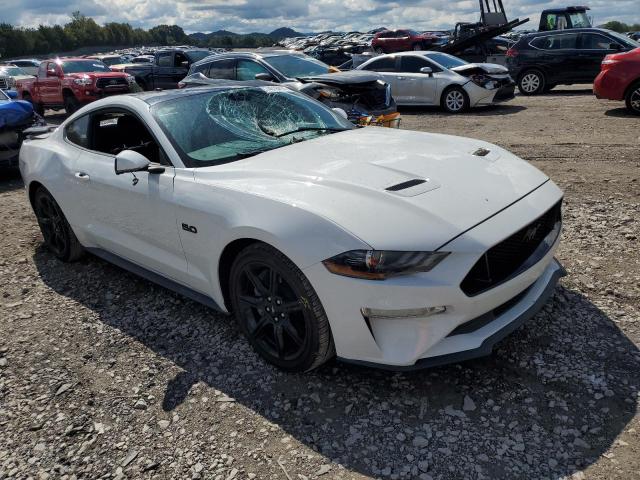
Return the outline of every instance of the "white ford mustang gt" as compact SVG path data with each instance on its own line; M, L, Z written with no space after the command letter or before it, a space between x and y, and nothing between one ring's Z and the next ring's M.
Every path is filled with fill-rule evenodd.
M553 257L560 238L562 193L550 179L528 163L494 145L472 139L380 128L357 128L315 100L281 87L223 86L117 96L99 100L78 111L52 132L33 131L20 152L20 169L46 245L62 261L72 261L87 251L221 311L234 313L241 330L264 359L288 371L310 371L337 354L342 360L402 370L430 366L490 354L493 345L540 309L565 271Z

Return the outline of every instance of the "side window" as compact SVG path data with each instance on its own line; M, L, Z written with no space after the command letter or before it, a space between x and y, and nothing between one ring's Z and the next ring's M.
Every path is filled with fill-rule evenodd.
M261 65L256 62L252 61L244 60L238 60L236 73L237 79L242 81L247 80L255 80L255 76L258 74L263 73L271 74L268 70Z
M49 62L47 65L47 72L48 76L49 74L56 75L57 71L56 64L53 62Z
M163 67L172 67L173 63L173 54L169 52L165 53L162 53L158 54L158 61L157 65Z
M46 62L42 62L39 67L38 72L38 77L42 77L40 78L46 77L47 68L47 64Z
M189 62L189 59L183 54L179 52L175 52L174 63L174 67L179 68L181 68L183 62Z
M145 125L135 115L122 111L105 111L91 114L91 126L92 132L90 149L99 152L111 155L116 155L124 150L133 150L143 155L152 162L164 164L168 164L159 146Z
M581 35L581 49L602 50L611 50L611 44L616 42L602 35L590 33L586 33Z
M538 49L551 50L576 49L577 45L577 34L563 34L559 35L553 35L535 38L530 44Z
M208 76L213 79L226 79L235 80L235 60L227 59L229 60L221 60L213 62L210 65Z
M85 115L70 123L65 130L65 135L68 141L74 144L87 149L90 149L89 140L89 115Z
M430 67L435 72L440 71L440 69L430 62L425 59L415 56L401 56L400 58L401 64L400 62L401 67L399 71L409 73L420 73L420 69L424 67Z
M367 64L366 70L381 72L397 72L396 65L396 57L385 57L372 61L368 66Z

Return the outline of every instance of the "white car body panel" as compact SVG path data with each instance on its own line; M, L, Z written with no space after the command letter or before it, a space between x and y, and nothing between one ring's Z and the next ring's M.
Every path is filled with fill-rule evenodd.
M328 316L338 356L348 360L394 366L410 366L423 359L473 349L516 318L521 310L537 300L561 268L553 258L557 242L532 268L478 296L469 297L460 290L460 282L486 251L542 215L562 199L562 192L543 173L500 147L473 139L372 127L317 137L241 160L212 167L187 168L150 113L148 104L137 96L119 96L97 101L77 112L46 139L25 140L20 156L20 169L28 190L35 181L45 186L57 200L83 246L110 254L204 296L226 312L219 271L220 256L231 243L248 239L262 241L281 251L305 273L321 300ZM64 127L76 118L104 106L126 108L145 122L173 165L160 174L137 172L138 184L133 186L133 174L115 175L113 156L87 151L65 140ZM350 250L387 250L432 251L442 248L452 253L430 272L378 281L359 280L329 273L321 261ZM368 327L359 309L366 307L389 310L429 307L446 306L446 311L427 318L374 319ZM523 299L493 322L470 334L447 337L456 327L503 304L531 286ZM411 179L427 180L421 186L401 192L391 192L384 189ZM197 224L197 235L180 227Z

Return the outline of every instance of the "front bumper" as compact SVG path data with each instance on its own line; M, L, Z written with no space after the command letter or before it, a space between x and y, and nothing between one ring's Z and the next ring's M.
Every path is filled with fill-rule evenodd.
M435 365L470 358L489 353L493 344L536 313L546 300L564 270L554 258L559 242L559 236L537 263L509 280L473 297L467 296L460 287L461 281L488 249L526 226L552 208L562 197L562 192L552 182L548 182L513 205L456 238L442 249L452 253L440 264L428 273L392 278L382 282L367 281L333 275L320 263L304 270L322 302L330 322L338 357L346 361L402 370ZM362 308L386 311L434 308L437 313L422 317L364 318Z
M490 90L484 88L477 85L472 82L465 85L465 89L469 95L470 103L471 107L486 106L504 102L511 100L515 98L515 88L516 86L514 82L509 82L496 89Z

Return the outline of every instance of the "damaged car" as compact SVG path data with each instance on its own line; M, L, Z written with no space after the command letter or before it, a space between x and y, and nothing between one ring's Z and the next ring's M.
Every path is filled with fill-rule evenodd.
M25 141L20 154L20 171L48 251L63 261L74 261L86 251L218 310L233 313L240 329L257 352L270 362L287 371L312 371L336 355L344 360L400 370L434 366L490 354L495 344L537 313L551 296L564 270L553 256L560 242L562 192L544 173L506 150L480 140L396 129L358 128L327 107L305 95L280 86L258 87L220 86L149 92L104 98L82 108L54 130Z
M257 53L231 52L212 56L194 64L189 71L189 75L179 83L179 88L207 85L208 79L223 80L250 81L259 80L281 85L309 96L332 108L339 108L345 111L349 120L356 124L367 125L372 124L397 128L400 122L400 118L390 86L380 75L369 72L335 72L326 64L302 54L288 51L269 51Z
M45 124L42 118L34 112L33 105L29 102L20 100L16 100L18 94L14 91L4 91L0 89L0 167L16 167L18 164L18 156L21 145L24 138L24 132L29 128L35 126L42 126Z
M449 113L461 113L472 107L492 105L512 99L515 95L515 83L506 68L497 64L477 63L470 63L448 54L432 51L406 52L375 57L357 67L357 70L363 70L377 72L390 84L397 104L403 106L422 106L439 105Z

